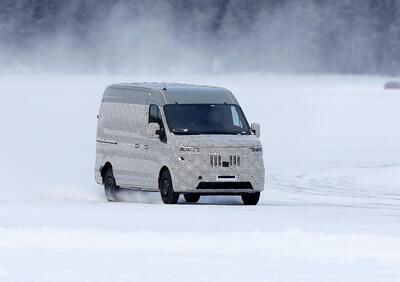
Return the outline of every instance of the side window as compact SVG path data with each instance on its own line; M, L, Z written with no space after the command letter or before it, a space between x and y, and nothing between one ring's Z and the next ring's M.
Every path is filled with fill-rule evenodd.
M231 106L232 117L233 125L238 127L243 128L241 121L239 117L239 115L235 107L233 106Z
M162 120L161 113L158 106L154 104L151 104L149 108L149 118L148 123L158 123L160 126L160 133L158 133L160 138L161 142L166 143L167 143L167 138Z
M160 124L160 127L162 124L162 120L160 111L157 105L151 104L149 110L149 123L156 123Z

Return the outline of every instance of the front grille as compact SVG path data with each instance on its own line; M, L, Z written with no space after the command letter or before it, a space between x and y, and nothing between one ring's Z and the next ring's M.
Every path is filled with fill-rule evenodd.
M233 189L231 190L240 189L253 189L252 184L249 182L200 182L197 187L197 189L201 190L202 189Z
M220 167L222 164L222 159L221 155L217 154L211 154L210 157L210 163L211 167Z
M234 154L229 155L229 159L225 160L222 160L222 156L219 154L211 154L210 157L210 163L211 167L215 168L216 167L225 167L240 166L241 162L241 159L239 155L232 155Z

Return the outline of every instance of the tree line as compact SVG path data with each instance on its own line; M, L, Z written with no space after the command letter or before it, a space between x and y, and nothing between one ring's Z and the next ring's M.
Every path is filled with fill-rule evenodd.
M125 71L177 71L181 70L223 72L240 71L374 74L398 74L400 70L400 0L240 0L204 0L200 1L170 0L131 1L122 0L0 0L0 69L11 69L15 66L28 66L50 70L66 68L86 70Z

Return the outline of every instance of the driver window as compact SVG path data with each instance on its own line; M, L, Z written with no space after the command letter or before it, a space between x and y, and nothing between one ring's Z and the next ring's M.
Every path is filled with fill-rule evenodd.
M162 120L160 111L157 105L151 104L149 110L149 119L148 123L158 123L161 127L162 125Z
M167 142L167 138L165 132L165 130L163 124L160 110L158 106L154 104L151 104L149 108L149 118L148 123L155 123L159 124L161 131L160 136L160 140L165 143Z

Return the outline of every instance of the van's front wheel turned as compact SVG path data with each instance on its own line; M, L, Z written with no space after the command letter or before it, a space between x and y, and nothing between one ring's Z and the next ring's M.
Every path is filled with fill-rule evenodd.
M104 182L105 194L108 201L116 201L116 195L119 188L116 183L115 178L114 179L112 168L108 168L104 175L103 182Z
M187 193L183 195L185 196L184 197L187 203L196 203L198 202L200 198L200 194L192 193Z
M260 197L260 192L255 192L257 193L250 193L241 195L243 203L246 205L257 205L258 202Z
M162 201L166 204L176 204L178 201L179 197L179 193L176 193L173 189L172 180L170 174L168 170L165 170L162 174L159 181L159 187L161 195Z

